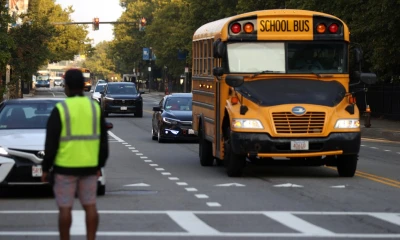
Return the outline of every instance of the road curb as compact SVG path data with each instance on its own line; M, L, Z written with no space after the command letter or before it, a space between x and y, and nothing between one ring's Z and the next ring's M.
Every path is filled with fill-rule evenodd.
M389 130L391 129L373 128L367 128L363 127L362 129L361 127L361 137L369 138L373 138L386 139L392 141L400 141L400 131L394 130L395 129Z

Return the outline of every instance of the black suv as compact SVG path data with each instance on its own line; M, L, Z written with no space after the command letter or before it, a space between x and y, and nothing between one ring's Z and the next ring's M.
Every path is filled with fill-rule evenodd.
M104 113L106 117L111 113L124 114L131 114L133 113L135 117L143 117L143 102L141 94L144 94L144 92L138 92L134 83L130 82L109 82L105 87L103 92L101 92L101 108Z

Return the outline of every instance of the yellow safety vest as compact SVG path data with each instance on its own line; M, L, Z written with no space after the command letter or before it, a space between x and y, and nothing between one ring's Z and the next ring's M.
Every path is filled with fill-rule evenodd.
M56 106L59 112L61 121L61 131L60 142L54 165L61 167L72 168L97 167L98 165L100 142L100 109L99 105L88 98L81 96L69 97L63 102L57 103Z

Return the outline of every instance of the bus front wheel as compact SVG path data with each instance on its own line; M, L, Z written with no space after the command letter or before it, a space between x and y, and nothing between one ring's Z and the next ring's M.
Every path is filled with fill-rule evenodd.
M212 149L212 143L205 138L205 133L201 126L200 128L199 126L199 154L200 162L201 166L212 166L214 162L214 159Z
M246 155L235 154L232 150L231 144L230 143L230 139L228 139L224 141L224 158L225 166L227 173L228 177L238 177L242 176L243 170L245 166L246 162Z
M353 177L355 174L357 167L358 155L339 155L341 156L337 156L337 169L339 176L344 177Z

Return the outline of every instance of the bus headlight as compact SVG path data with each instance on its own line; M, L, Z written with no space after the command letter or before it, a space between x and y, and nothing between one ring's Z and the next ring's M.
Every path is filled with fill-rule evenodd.
M251 129L263 129L263 125L262 124L259 120L253 119L233 119L232 123L232 127L238 129L244 129L242 128Z
M336 122L335 128L344 129L352 129L359 128L360 126L360 121L357 119L341 119Z

